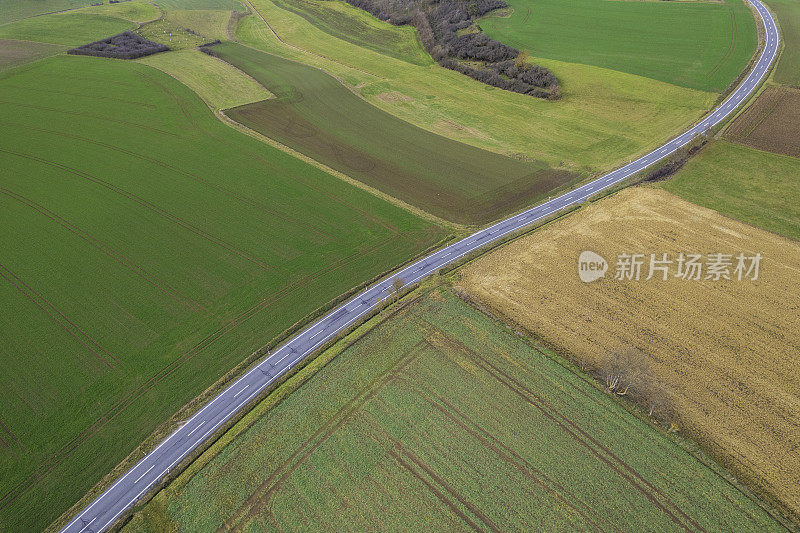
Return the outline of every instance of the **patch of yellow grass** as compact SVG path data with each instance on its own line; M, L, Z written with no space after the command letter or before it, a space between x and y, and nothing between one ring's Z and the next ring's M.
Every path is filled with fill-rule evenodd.
M274 96L270 92L252 78L229 64L206 54L196 49L185 49L156 54L142 58L140 62L152 66L169 74L193 90L213 109L225 109L263 100Z
M592 367L597 367L611 354L633 346L646 353L677 415L680 427L744 479L773 496L795 516L800 516L800 295L800 244L727 218L714 211L689 203L660 189L641 187L622 191L526 237L516 240L464 268L461 282L465 290L484 304ZM751 254L759 252L764 256L758 281L685 281L672 277L665 282L658 277L645 282L646 264L641 282L613 280L618 253L668 253L673 259L681 252ZM577 259L583 249L601 254L610 265L605 278L586 285L577 276Z
M165 18L170 21L183 28L189 29L211 40L216 39L222 40L227 38L227 29L228 23L231 17L231 12L224 10L172 10L165 13Z

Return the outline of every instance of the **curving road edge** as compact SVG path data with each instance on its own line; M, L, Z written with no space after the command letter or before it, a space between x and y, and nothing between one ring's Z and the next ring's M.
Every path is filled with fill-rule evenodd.
M765 77L778 52L779 36L773 17L759 0L745 0L759 12L765 32L765 44L757 62L743 82L713 111L687 131L629 164L569 192L481 230L417 261L376 283L297 334L262 360L253 368L205 405L185 423L163 441L70 521L61 531L72 533L100 532L106 529L184 458L233 415L243 409L253 398L319 347L375 308L388 297L394 281L399 278L406 285L413 284L469 253L573 205L584 201L598 192L609 188L671 154L691 141L694 136L707 131L731 114L756 88Z

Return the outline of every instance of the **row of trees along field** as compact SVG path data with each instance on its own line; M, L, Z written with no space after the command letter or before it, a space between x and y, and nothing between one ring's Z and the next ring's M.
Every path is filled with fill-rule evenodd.
M560 85L555 75L545 67L531 65L527 54L490 38L476 29L475 20L493 11L509 7L503 0L474 0L467 2L456 0L345 0L350 4L394 25L413 25L418 31L423 46L440 65L462 73L487 84L507 90L537 97L555 99L561 96Z

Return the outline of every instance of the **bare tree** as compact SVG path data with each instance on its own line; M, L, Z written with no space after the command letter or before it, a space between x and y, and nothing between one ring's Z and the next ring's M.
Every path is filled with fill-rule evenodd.
M399 300L400 295L402 290L405 286L405 280L399 277L393 278L392 284L388 291L394 302L395 301Z

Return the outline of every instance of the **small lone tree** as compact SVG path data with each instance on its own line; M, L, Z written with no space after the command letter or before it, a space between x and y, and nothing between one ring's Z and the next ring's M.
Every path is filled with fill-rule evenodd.
M405 282L401 277L397 277L393 279L392 284L389 290L391 297L396 302L399 298L402 290L405 286Z

